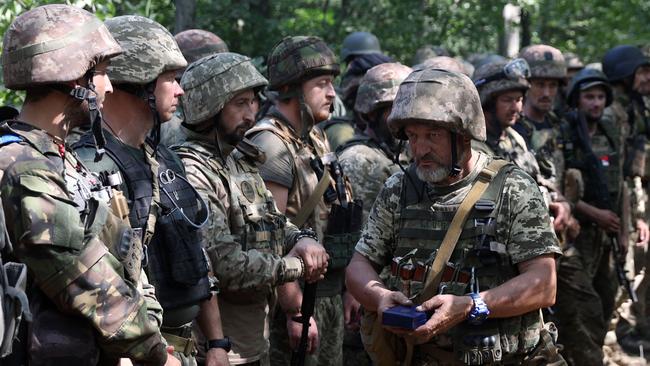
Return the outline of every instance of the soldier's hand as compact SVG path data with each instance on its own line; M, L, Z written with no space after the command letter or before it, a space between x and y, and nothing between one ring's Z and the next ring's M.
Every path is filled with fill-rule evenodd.
M168 346L167 349L168 355L167 360L165 364L165 366L181 366L181 364L180 360L173 356L174 348L173 346Z
M359 302L347 291L343 295L344 314L345 328L349 330L354 331L358 330L360 326L360 314L361 306Z
M639 219L637 220L636 221L636 229L638 233L638 240L637 238L636 246L640 247L644 247L648 245L648 243L650 236L650 230L648 224L643 219Z
M301 335L302 329L302 323L292 320L291 317L287 316L287 328L289 336L289 344L292 350L297 349L300 342ZM308 336L308 341L307 352L312 355L318 347L319 343L319 335L316 323L313 317L311 317L310 322Z
M554 218L553 222L554 230L559 232L564 230L568 224L570 215L570 207L568 203L564 201L565 202L550 202L549 207L552 213Z
M598 226L602 228L609 233L618 233L621 227L620 222L620 218L613 212L609 210L597 209L595 216L595 220Z
M224 349L220 348L211 348L206 354L205 362L205 366L228 366L230 365L227 353Z
M311 238L301 238L294 246L288 255L298 256L303 260L305 267L305 280L308 282L314 282L323 279L327 270L329 257L323 246Z
M404 294L398 291L386 291L382 296L379 301L377 305L377 311L380 322L382 321L383 312L392 307L401 305L406 306L411 306L413 305L412 301L407 298ZM390 327L384 326L385 329L393 333L400 335L404 335L409 333L412 331L407 329L394 327Z
M414 340L416 344L424 343L430 340L434 336L443 333L466 319L472 308L473 304L471 297L467 296L443 295L437 295L423 303L417 309L418 311L433 312L431 318L423 325L414 330L410 335Z

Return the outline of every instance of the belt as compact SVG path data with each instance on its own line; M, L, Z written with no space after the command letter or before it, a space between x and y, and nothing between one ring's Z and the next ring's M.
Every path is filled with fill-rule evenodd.
M191 329L191 325L187 325L181 327L173 328L165 327L161 327L161 333L169 345L173 346L175 351L185 355L186 357L190 357L196 355L197 353L194 340L192 338Z

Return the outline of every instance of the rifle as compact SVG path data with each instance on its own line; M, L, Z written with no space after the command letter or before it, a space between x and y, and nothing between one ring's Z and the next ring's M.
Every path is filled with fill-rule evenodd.
M627 292L629 296L633 303L637 303L638 299L637 295L635 291L632 287L630 280L627 278L626 273L627 272L624 268L625 259L621 252L618 244L618 240L615 235L611 235L610 237L612 241L612 252L614 256L614 261L618 279L619 283Z
M291 362L290 366L304 366L307 351L308 341L308 335L311 317L313 316L315 307L317 283L305 283L303 294L303 298L301 306L301 316L292 319L302 324L301 338L297 349L292 352Z

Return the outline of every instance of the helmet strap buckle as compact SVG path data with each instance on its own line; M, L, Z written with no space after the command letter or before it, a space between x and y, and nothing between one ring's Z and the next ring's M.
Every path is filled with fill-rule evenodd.
M457 134L454 132L450 132L451 152L451 168L449 173L449 177L456 177L461 173L461 168L458 164L457 141Z

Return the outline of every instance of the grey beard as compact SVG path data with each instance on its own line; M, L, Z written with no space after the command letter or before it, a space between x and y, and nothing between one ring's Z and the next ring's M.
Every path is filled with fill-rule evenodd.
M451 171L449 167L443 167L431 169L422 168L420 167L416 167L416 174L419 179L425 182L430 183L438 183L445 179L445 178L449 176L450 171Z

